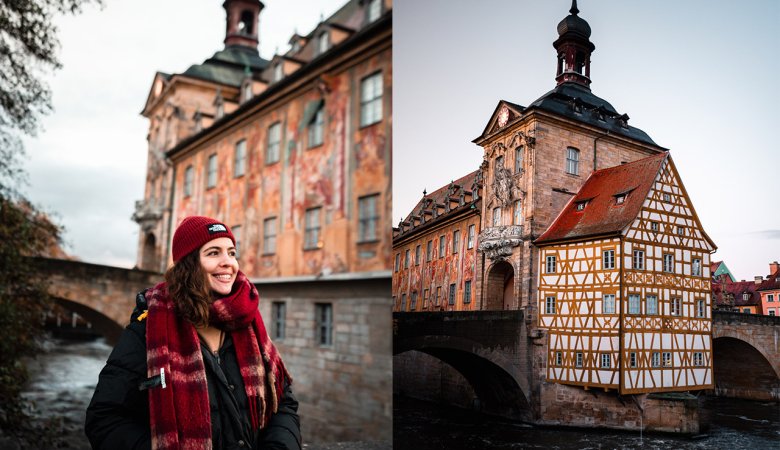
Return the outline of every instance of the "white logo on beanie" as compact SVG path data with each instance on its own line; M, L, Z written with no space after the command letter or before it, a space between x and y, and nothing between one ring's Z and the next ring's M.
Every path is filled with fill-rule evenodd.
M227 228L224 225L217 223L216 224L212 224L208 226L208 230L209 234L213 234L221 232L227 232Z

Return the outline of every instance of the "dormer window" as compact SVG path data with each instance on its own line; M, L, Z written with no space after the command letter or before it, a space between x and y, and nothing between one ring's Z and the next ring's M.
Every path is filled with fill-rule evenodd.
M750 294L748 293L743 293L743 300L748 301L750 298Z
M317 55L321 55L327 51L329 47L329 34L327 31L323 31L318 37L317 42Z
M576 211L583 211L585 208L588 202L589 201L581 201L576 203Z
M242 103L247 101L251 99L252 97L252 83L251 79L246 79L242 85L241 88L241 101Z
M375 21L381 16L382 8L382 0L369 0L367 10L367 22L370 23Z
M291 47L291 51L292 53L296 53L300 51L301 47L300 41L296 39L296 40L292 42Z
M625 202L626 194L616 195L615 200L617 205L621 205Z
M274 66L273 73L273 81L276 82L280 81L283 77L284 73L283 72L283 67L281 62L279 62Z

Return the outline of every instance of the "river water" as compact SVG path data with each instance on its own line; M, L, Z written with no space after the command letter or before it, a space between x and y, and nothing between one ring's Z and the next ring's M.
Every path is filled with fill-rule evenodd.
M669 449L780 450L780 404L719 398L705 398L704 403L705 411L711 418L710 428L704 435L693 438L662 434L652 434L633 432L537 427L503 421L461 409L447 407L432 403L396 396L394 400L394 448L419 450L436 449L460 450L504 449Z

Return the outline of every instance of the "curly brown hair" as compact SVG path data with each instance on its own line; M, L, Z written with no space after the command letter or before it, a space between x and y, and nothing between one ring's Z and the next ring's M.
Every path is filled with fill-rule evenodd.
M176 310L181 317L198 327L206 327L209 323L209 307L214 300L204 272L201 266L199 252L193 251L178 261L165 272L165 279L169 295L173 299Z

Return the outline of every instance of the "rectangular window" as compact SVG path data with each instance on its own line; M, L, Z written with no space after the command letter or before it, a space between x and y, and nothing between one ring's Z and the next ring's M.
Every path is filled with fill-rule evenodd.
M239 225L235 225L231 227L231 230L235 240L236 258L240 257L241 244L242 236L242 227Z
M524 149L523 146L520 146L515 149L515 173L521 173L523 169L523 153Z
M415 265L420 265L421 259L421 245L417 245L415 248Z
M671 352L663 352L662 355L662 359L663 367L671 367L672 365L672 357Z
M453 305L456 303L455 302L456 285L454 283L449 285L449 305Z
M246 140L242 139L236 144L234 154L234 177L238 177L243 176L245 172L246 156Z
M211 188L216 186L217 178L217 154L213 154L208 157L207 168L207 188Z
M607 368L605 369L611 368L611 355L607 353L602 353L601 356L601 368Z
M703 353L701 352L694 352L693 355L693 365L696 366L703 366L704 364Z
M555 303L556 299L554 296L548 296L547 298L546 296L545 313L548 314L555 314L556 312L556 307Z
M631 314L640 314L640 295L636 294L630 294L629 297L628 313Z
M404 269L407 269L409 267L410 257L410 251L408 248L405 252L404 267Z
M671 197L669 193L663 193L663 201L665 202L669 202L671 201Z
M416 310L417 298L418 294L416 291L411 293L410 310L410 311L414 311Z
M556 273L556 256L547 256L546 259L546 273Z
M581 352L576 352L575 365L575 366L579 368L583 367L583 353Z
M432 257L432 244L433 244L432 240L430 240L427 242L426 251L426 261L431 261Z
M522 200L516 200L514 206L514 224L517 225L522 225L523 220L522 211Z
M607 251L603 251L603 269L614 269L615 267L615 251L613 250L605 250Z
M377 205L379 194L374 194L371 195L358 198L359 222L359 242L369 242L377 240L377 225L379 221L379 215Z
M496 227L500 225L501 223L501 208L496 206L493 210L492 221L492 226Z
M670 272L670 273L674 271L674 262L673 255L671 254L663 254L663 271L666 272Z
M400 267L400 253L397 253L395 256L394 269L395 272L398 272Z
M272 331L274 339L285 339L285 332L286 304L283 302L272 302L272 317L273 329Z
M333 325L333 311L331 303L315 303L316 323L317 330L316 334L318 339L319 346L331 346L333 341L332 337Z
M276 250L277 224L277 217L272 217L264 220L263 225L263 254L275 254Z
M630 352L629 355L629 367L634 368L638 367L637 366L637 356L636 352Z
M701 276L701 260L699 259L693 259L692 266L692 275L695 276Z
M327 31L323 31L317 38L317 55L321 55L327 51L329 47L329 34Z
M678 235L684 236L683 235L685 234L685 230L684 227L678 225L676 230Z
M562 352L558 351L557 351L555 355L555 365L557 366L561 366L562 364Z
M605 294L602 299L602 314L615 314L615 294Z
M681 314L681 305L682 301L681 298L672 298L671 301L671 315L676 316L680 316Z
M651 366L654 367L660 367L661 363L660 362L660 352L652 352L651 359Z
M308 209L305 212L304 250L315 249L320 248L320 233L321 229L320 220L321 207L314 208Z
M281 126L280 122L276 122L268 128L268 132L265 164L272 164L278 162L280 158L281 136Z
M435 301L436 306L438 306L440 305L441 297L441 286L437 286L436 291L436 296Z
M401 298L401 311L405 312L406 310L406 301L407 295L404 293Z
M644 251L638 250L634 250L633 253L633 269L638 270L643 270L644 268Z
M657 222L652 222L650 223L651 227L651 231L656 232L660 231L659 230L659 223Z
M772 294L767 294L767 302L774 302L774 295Z
M471 301L471 280L466 280L464 284L464 296L463 303L468 305Z
M455 230L454 232L453 230L453 242L452 253L457 255L458 251L459 244L460 238L460 232L459 230Z
M427 309L428 308L429 296L429 289L424 289L423 302L423 309Z
M705 301L700 299L696 301L696 316L700 318L706 317L705 305Z
M475 226L476 225L472 224L468 226L468 232L467 247L468 249L472 249L474 247L475 243Z
M381 16L382 6L382 0L369 0L367 11L367 22L370 23L376 20Z
M194 176L194 169L192 165L188 165L185 171L184 184L184 196L187 197L191 196L193 192L192 191Z
M445 235L441 235L439 239L439 258L443 258L445 255L445 246L446 244Z
M320 106L312 118L311 122L308 125L308 147L310 148L318 146L323 144L324 116L324 106Z
M646 298L646 315L658 315L658 301L656 295L648 295Z
M566 173L575 175L579 175L579 150L569 147L571 148L567 148L566 167Z
M383 113L382 108L383 82L382 73L378 72L361 80L360 126L366 126L381 121Z
M776 312L774 308L768 310L769 316L775 316Z

